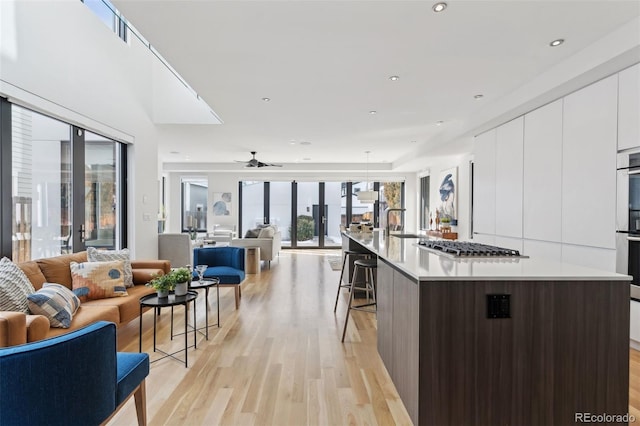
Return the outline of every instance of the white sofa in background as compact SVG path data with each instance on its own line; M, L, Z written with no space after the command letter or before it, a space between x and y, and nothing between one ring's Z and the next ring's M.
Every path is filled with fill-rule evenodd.
M260 260L268 263L269 268L272 260L278 255L281 248L281 235L280 231L273 231L273 237L253 238L235 238L231 240L230 246L239 247L260 247Z

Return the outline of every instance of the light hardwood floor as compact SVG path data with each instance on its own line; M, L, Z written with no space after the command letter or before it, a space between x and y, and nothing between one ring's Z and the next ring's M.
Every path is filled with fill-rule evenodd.
M208 341L198 334L198 349L189 349L189 368L170 358L153 363L147 382L147 410L150 425L375 425L412 424L376 351L375 315L354 311L344 344L340 340L346 309L346 293L342 294L337 313L332 313L339 271L331 271L326 256L338 256L340 251L284 250L270 268L249 276L243 287L240 309L234 310L233 289L221 288L221 328L211 327ZM631 350L630 413L640 420L640 352ZM158 344L172 352L183 347L183 338L169 339L170 310L164 309L158 321ZM118 330L118 346L121 351L138 351L138 320ZM110 421L109 425L133 425L136 421L133 399ZM152 351L153 315L149 311L143 315L143 350ZM197 305L198 325L204 325L203 292ZM184 312L181 307L175 310L175 327L180 331ZM215 322L215 293L209 295L211 310L210 322ZM159 356L151 352L151 360Z

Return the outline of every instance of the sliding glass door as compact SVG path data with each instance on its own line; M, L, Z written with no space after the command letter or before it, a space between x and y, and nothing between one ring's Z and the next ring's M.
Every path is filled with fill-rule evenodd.
M264 194L265 182L259 181L243 181L241 184L241 226L240 231L245 234L247 230L256 228L259 225L265 223L265 199Z
M123 224L124 210L123 201L124 157L122 144L49 117L15 105L11 105L11 256L13 261L20 262L84 250L88 245L104 248L119 248L125 245Z
M338 182L261 182L245 181L240 183L241 200L240 217L241 229L243 233L263 223L270 223L277 226L281 233L283 247L318 248L341 246L340 225L347 225L346 201L344 190L346 183Z
M291 239L292 211L292 182L268 182L269 188L269 223L276 225L281 234L282 244L283 247L291 247L292 243Z

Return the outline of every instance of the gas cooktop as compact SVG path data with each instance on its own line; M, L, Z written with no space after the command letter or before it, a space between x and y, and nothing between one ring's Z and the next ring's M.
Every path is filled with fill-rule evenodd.
M521 255L518 250L511 249L470 242L465 242L442 240L425 240L419 240L419 245L437 252L451 255L457 257L527 257Z

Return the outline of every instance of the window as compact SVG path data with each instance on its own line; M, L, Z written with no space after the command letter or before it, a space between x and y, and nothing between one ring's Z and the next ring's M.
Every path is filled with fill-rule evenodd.
M420 230L429 230L429 225L430 191L430 176L425 176L420 178Z
M208 189L208 182L206 178L182 178L181 184L182 188L182 232L207 232L207 211Z
M126 151L123 144L19 106L0 100L3 110L8 110L10 119L9 139L0 141L4 147L8 147L6 169L2 170L2 180L10 183L10 197L2 197L2 211L11 212L10 222L2 230L2 255L10 256L15 263L68 253L82 251L88 246L112 249L126 247L125 232L124 175L126 168Z
M127 25L120 13L109 0L81 0L90 10L94 12L105 25L121 39L126 42L127 40Z

